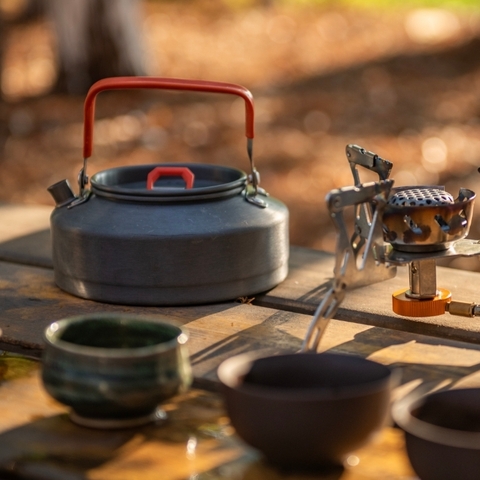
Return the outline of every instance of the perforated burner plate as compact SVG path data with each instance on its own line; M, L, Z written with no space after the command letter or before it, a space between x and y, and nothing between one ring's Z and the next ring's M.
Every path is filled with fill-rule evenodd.
M396 192L389 200L389 204L397 206L436 206L453 204L454 202L453 196L444 190L433 188L414 188L410 189L402 190Z
M404 252L424 253L449 249L456 241L467 237L473 212L475 192L464 188L460 189L457 199L455 199L441 187L435 186L409 187L393 190L383 213L382 220L385 241L391 244L394 249Z

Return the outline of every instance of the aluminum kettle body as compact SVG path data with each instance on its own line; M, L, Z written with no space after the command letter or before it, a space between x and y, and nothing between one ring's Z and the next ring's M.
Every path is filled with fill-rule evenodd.
M288 235L288 210L280 201L268 197L268 208L259 208L247 202L242 194L236 194L222 199L162 204L115 201L94 194L88 201L69 209L67 206L58 207L52 212L51 225L55 281L60 288L80 297L112 303L136 305L177 305L200 304L230 300L268 290L284 280L287 274L289 246Z

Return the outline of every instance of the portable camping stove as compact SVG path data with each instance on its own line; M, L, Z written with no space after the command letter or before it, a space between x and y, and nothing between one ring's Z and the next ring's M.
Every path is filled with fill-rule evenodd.
M393 187L393 180L389 179L392 168L392 163L356 145L347 145L346 150L355 185L333 190L328 194L326 200L329 212L337 231L337 241L333 284L318 307L309 328L302 350L316 350L329 320L334 316L344 297L346 290L379 282L395 276L397 266L409 265L409 287L392 293L392 310L399 315L421 317L440 315L446 312L467 317L480 316L480 305L452 300L451 292L443 288L437 288L436 277L436 260L447 257L480 255L480 241L466 238L471 224L475 195L473 191L461 188L456 199L441 186ZM379 176L379 182L361 183L357 166L365 167ZM354 208L353 233L348 232L345 210Z

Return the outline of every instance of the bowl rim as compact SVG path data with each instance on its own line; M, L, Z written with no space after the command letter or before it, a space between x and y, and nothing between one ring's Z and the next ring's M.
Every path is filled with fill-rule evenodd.
M179 346L186 344L189 338L187 330L179 323L161 316L126 314L113 312L109 313L88 314L69 317L52 322L44 331L44 340L46 344L46 349L52 349L92 358L142 358L156 355L160 353L174 349ZM139 321L157 325L160 324L167 325L176 329L178 333L175 338L158 344L141 347L123 348L111 348L80 345L63 340L58 337L68 326L77 323L92 321L96 319L113 319L120 322L131 321Z
M358 356L340 353L310 353L292 353L272 355L267 355L253 352L240 354L223 361L217 369L217 374L222 386L251 396L262 397L268 399L305 402L323 400L336 400L347 399L361 395L369 395L386 389L391 390L398 382L399 378L396 371L383 364ZM332 389L323 387L313 388L285 388L242 383L240 378L248 372L250 366L254 360L270 357L289 356L296 356L298 355L314 355L326 357L341 357L363 362L367 364L374 364L384 368L384 374L382 378L356 385L348 385ZM234 369L237 373L231 373Z
M413 436L429 442L446 446L476 450L480 448L480 432L475 432L453 429L432 424L416 417L412 413L413 410L425 403L428 398L447 391L460 391L473 390L477 391L480 398L480 388L457 388L459 389L441 390L427 393L423 390L417 391L416 390L395 401L392 406L392 418L399 427L407 433Z

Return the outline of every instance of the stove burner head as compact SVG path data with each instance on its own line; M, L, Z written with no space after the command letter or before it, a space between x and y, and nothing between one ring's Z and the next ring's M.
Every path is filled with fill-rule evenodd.
M391 244L394 249L406 252L434 252L448 249L454 242L467 236L473 212L475 193L467 189L460 189L458 197L454 200L452 196L441 187L420 186L393 188L383 215L383 224L385 241Z
M394 195L391 196L388 202L390 205L403 206L430 206L447 205L455 203L452 195L439 188L426 187L424 188L411 188L397 191Z

